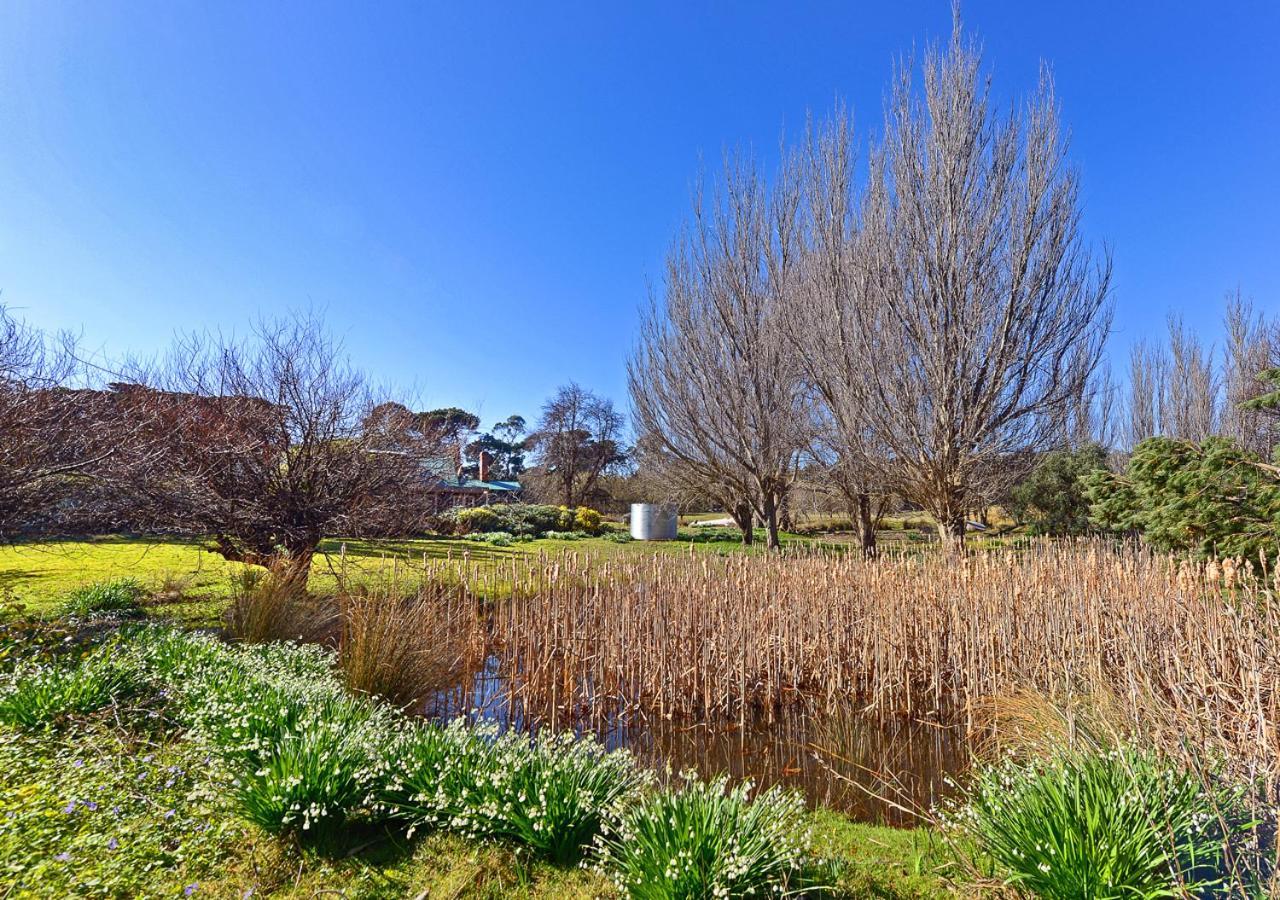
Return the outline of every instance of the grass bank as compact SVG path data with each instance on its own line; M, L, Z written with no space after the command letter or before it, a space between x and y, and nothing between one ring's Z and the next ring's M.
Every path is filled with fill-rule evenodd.
M646 896L701 897L703 880L672 891L667 873L689 851L719 862L696 876L743 896L743 880L797 889L820 880L823 896L941 897L940 850L922 834L858 826L829 813L808 814L781 793L741 799L735 791L697 782L689 789L658 789L623 756L582 742L544 744L410 722L383 704L350 695L336 678L332 655L315 648L268 645L235 649L210 638L145 625L73 638L53 625L8 628L0 695L0 864L15 896L310 896L337 889L349 897L585 897L619 896L647 878L660 887ZM610 838L642 832L653 804L668 804L683 825L652 845Z

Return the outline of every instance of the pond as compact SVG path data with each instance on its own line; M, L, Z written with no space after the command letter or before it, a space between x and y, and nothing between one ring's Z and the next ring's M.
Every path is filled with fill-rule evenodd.
M928 809L948 791L945 779L962 771L968 759L967 733L963 725L928 719L884 718L853 709L837 712L796 710L771 720L758 716L742 722L693 722L641 715L577 716L564 712L535 714L519 701L497 657L491 657L430 698L421 710L428 718L449 719L460 716L530 733L545 727L593 735L609 748L628 748L642 764L660 771L694 770L706 778L725 772L735 779L751 778L761 788L779 784L802 791L810 805L830 807L863 821L902 826L914 824L910 810Z

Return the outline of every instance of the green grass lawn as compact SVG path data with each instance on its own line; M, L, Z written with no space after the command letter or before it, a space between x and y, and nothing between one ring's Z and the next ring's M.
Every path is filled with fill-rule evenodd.
M11 611L15 603L36 616L54 613L70 591L92 583L127 577L138 579L156 598L149 609L156 614L195 624L212 622L221 611L243 567L207 550L204 542L191 539L102 536L0 545L0 597ZM740 544L732 540L691 543L685 541L620 543L600 537L576 540L540 539L500 547L474 540L450 536L378 541L326 539L312 564L312 587L322 591L333 586L340 572L357 579L398 568L407 572L426 561L466 555L481 564L517 556L568 550L603 556L630 554L700 552L742 552ZM786 541L809 540L788 534ZM763 546L755 545L749 552L763 552Z

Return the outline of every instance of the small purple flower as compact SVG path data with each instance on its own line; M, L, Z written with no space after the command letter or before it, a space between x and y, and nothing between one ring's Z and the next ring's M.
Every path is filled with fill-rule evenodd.
M84 805L91 811L97 811L99 805L94 801L86 801Z
M113 805L111 809L112 816L119 817L121 811L121 807L117 805Z
M198 887L198 882L189 885L184 888L184 896L190 896L195 893Z
M170 819L174 816L176 811L173 809L168 809L164 814L164 819Z
M144 764L149 764L153 758L153 754L148 754L141 758Z
M58 854L53 858L58 861L62 862L66 862L70 860L70 853L65 851Z
M69 815L74 813L76 808L76 802L73 798L63 809L63 813Z
M73 762L73 766L77 768L83 768L84 764L83 760L78 759Z
M119 845L117 839L112 838L107 842L107 847L109 850L113 850L117 849Z

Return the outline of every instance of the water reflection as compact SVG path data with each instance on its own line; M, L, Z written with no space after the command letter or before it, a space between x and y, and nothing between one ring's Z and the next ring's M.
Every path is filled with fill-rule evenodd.
M750 778L762 787L781 784L801 790L811 804L832 807L860 820L897 825L913 824L908 810L931 807L945 792L944 776L958 774L968 758L963 727L934 721L898 719L883 720L851 709L842 713L796 711L770 721L758 717L741 723L694 723L670 721L633 712L591 716L554 707L534 712L504 674L498 657L490 656L477 669L429 699L422 710L427 717L445 719L460 716L496 723L500 728L534 732L543 727L594 735L610 748L629 748L643 764L659 770L695 770L705 777L727 772L736 779Z

